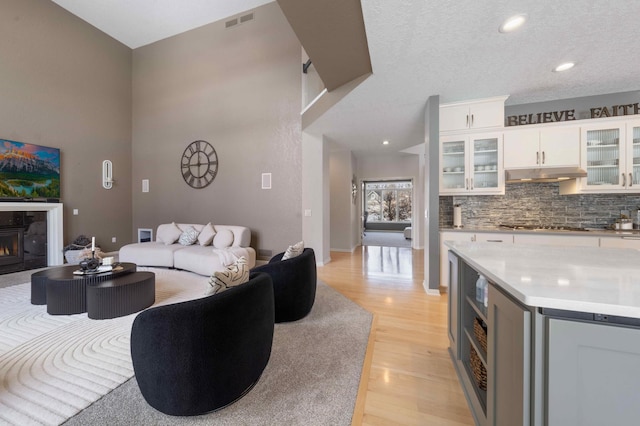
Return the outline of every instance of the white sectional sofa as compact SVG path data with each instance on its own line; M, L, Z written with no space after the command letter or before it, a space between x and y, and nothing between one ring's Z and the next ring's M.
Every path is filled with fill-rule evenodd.
M167 267L191 271L201 275L210 275L214 272L224 270L226 266L242 256L246 257L249 269L254 267L256 262L256 251L250 246L251 232L249 228L241 226L203 224L180 224L171 223L159 225L156 234L156 241L130 244L123 246L119 252L119 262L131 262L141 266ZM200 233L199 237L204 236L191 245L184 245L179 243L180 232L186 231L190 226ZM204 230L209 226L213 227L214 233L213 238L209 242L211 229Z

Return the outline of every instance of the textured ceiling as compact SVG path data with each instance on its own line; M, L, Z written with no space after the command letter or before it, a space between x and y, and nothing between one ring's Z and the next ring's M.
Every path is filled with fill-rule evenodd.
M364 82L311 126L311 131L325 134L357 151L380 152L395 150L422 143L424 133L422 115L426 99L432 95L440 95L440 102L446 102L510 94L507 104L518 104L634 90L640 89L640 44L636 39L637 18L640 14L640 1L600 2L576 0L565 2L554 0L516 1L512 0L468 1L407 1L363 0L363 11L373 70L373 75ZM500 34L497 29L504 19L516 13L527 13L530 19L519 31L508 34ZM564 74L550 71L558 64L568 60L576 61L576 67ZM389 138L391 145L383 147L380 142Z
M446 102L509 94L508 105L635 90L640 89L640 44L637 40L637 19L640 15L640 0L599 2L591 0L485 0L432 1L418 0L362 0L362 7L373 72L371 76L309 127L307 131L326 134L331 140L360 154L396 151L423 142L423 112L426 98L440 94L440 102ZM188 0L54 0L59 4L131 47L148 43L188 29L173 23L192 14L191 28L236 14L266 2L262 1ZM510 34L502 34L497 31L503 20L516 13L527 13L530 19L521 30ZM551 68L567 60L576 61L576 67L564 73L553 73ZM120 34L121 30L148 34L134 42ZM72 4L89 10L84 16L70 8ZM98 22L102 19L112 22L113 31ZM392 141L388 147L380 145L383 138ZM214 14L206 15L207 6L213 6ZM164 31L152 36L154 26Z

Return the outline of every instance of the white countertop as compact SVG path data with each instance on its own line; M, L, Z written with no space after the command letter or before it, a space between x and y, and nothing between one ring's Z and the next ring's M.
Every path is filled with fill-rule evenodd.
M444 243L473 268L482 273L489 279L524 304L530 306L640 318L640 251L628 249L580 247L557 247L553 246L459 242L448 242Z

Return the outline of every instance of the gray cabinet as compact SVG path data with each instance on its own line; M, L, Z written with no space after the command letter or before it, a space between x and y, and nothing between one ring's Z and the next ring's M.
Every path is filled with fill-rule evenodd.
M449 318L450 324L450 339L454 339L450 347L450 352L462 386L467 397L476 424L482 426L486 424L487 396L486 378L487 362L487 353L474 329L474 323L478 321L485 324L487 320L486 309L483 304L476 301L475 296L475 284L478 277L478 273L454 254L450 252L449 256L450 274L450 286L457 285L450 294L457 294L457 302L450 299ZM452 320L457 325L451 326ZM479 379L484 375L484 380Z
M479 272L460 259L454 252L449 252L449 328L450 352L477 426L496 425L501 426L530 425L532 398L531 362L532 354L531 332L532 310L511 299L489 281L488 306L486 307L475 299L475 285ZM483 332L479 326L486 325L487 329Z
M451 287L449 319L449 335L453 362L477 426L569 426L632 425L639 424L640 414L640 319L585 312L564 311L543 306L526 305L509 292L513 287L508 284L492 283L491 270L482 268L475 269L453 249L449 254ZM475 300L475 283L480 270L489 280L488 308ZM487 325L486 332L479 338L473 322L479 319ZM479 364L486 380L476 378Z
M450 350L452 358L456 360L459 359L459 340L458 336L459 314L459 296L458 267L458 257L448 251L448 260L447 264L449 281L448 286L448 334L450 342Z
M489 285L488 320L488 369L487 380L488 384L487 419L487 424L499 426L505 425L530 425L531 401L531 312L526 308L513 300L498 289L493 285Z
M638 424L640 417L640 405L637 391L640 380L640 330L630 328L549 318L548 322L547 426L609 426Z

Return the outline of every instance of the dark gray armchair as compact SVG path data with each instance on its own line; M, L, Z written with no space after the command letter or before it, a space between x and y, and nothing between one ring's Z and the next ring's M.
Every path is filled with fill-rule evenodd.
M152 407L165 414L180 416L198 415L220 409L243 397L258 381L269 360L272 347L274 327L274 297L271 277L264 273L251 273L249 281L222 293L179 303L151 308L139 314L134 321L131 334L131 351L135 376L143 396Z
M275 309L275 323L295 321L305 317L312 309L315 299L317 283L317 274L315 254L312 248L305 248L301 255L282 261L284 252L275 256L266 264L253 268L251 272L265 272L269 274L273 281Z

